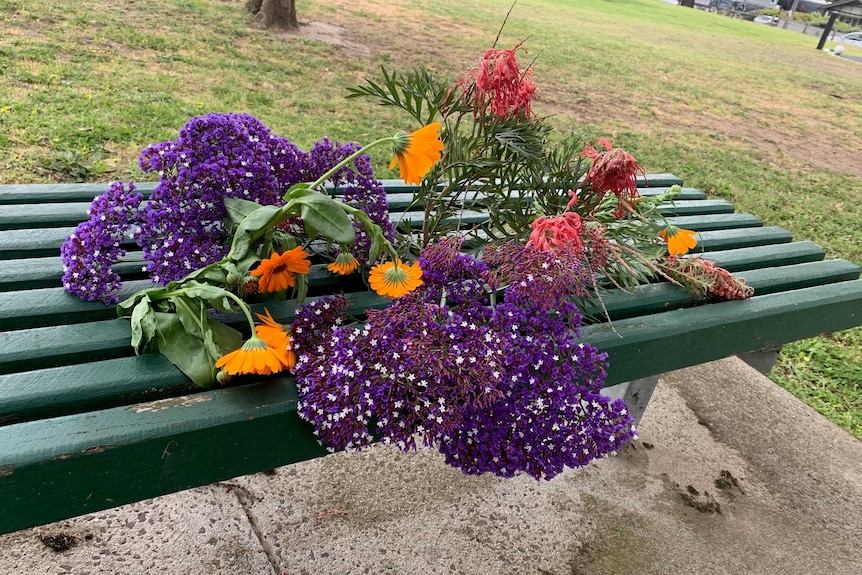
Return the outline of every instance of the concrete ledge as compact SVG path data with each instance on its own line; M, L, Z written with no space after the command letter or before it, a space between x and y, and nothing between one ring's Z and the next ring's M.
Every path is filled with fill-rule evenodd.
M444 465L434 452L403 454L380 446L363 454L339 454L232 481L43 528L0 537L0 573L196 573L249 574L427 573L600 575L609 574L813 574L858 575L862 559L862 444L809 409L736 357L663 375L640 423L641 440L619 455L542 483L526 478L468 477ZM51 551L38 537L47 531L95 535L62 552Z

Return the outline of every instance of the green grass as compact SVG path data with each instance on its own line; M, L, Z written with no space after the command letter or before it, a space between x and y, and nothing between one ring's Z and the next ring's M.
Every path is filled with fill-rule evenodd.
M378 74L380 66L406 68L423 64L453 81L492 43L509 5L491 0L363 0L297 1L300 21L323 21L343 27L346 39L367 47L370 56L328 43L254 30L240 0L0 0L0 183L18 183L84 180L144 179L135 162L138 154L147 144L173 138L189 117L212 111L248 112L262 119L273 131L306 148L321 137L365 141L405 126L407 117L360 100L345 101L346 87ZM825 247L830 255L862 263L862 161L862 65L815 50L817 38L650 0L519 0L499 41L504 48L528 38L520 62L532 61L540 98L534 108L561 130L574 130L588 139L603 135L632 152L649 171L673 172L704 190ZM793 343L782 354L772 378L862 439L858 363L862 330L850 330L836 336ZM380 158L376 164L379 177L393 177ZM848 54L862 55L862 49L846 46Z

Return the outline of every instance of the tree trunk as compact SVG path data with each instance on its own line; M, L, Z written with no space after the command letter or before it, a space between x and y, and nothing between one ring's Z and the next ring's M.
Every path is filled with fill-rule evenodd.
M254 26L267 29L274 28L289 30L295 30L299 28L296 12L295 4L295 0L262 0L259 4L259 8L255 13L254 8L257 3L252 0L248 2L248 6L255 14L253 21Z

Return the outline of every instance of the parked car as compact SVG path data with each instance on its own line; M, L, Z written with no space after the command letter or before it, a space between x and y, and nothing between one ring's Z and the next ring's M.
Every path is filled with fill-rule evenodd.
M852 32L844 35L840 37L835 38L835 41L859 46L862 46L862 32Z
M779 18L776 16L762 15L754 17L753 22L767 25L777 26L779 22Z

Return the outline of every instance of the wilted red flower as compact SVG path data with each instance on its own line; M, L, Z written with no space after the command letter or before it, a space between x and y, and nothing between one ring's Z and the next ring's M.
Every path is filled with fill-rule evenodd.
M558 216L551 217L539 216L533 223L528 245L540 250L556 254L562 249L573 250L578 253L582 252L584 248L582 238L583 226L580 216L573 212L566 212Z
M487 50L480 61L475 79L476 92L475 97L475 104L482 107L489 105L493 115L500 118L513 117L524 119L530 116L531 101L536 89L535 83L529 78L531 70L520 72L515 53L519 46L512 49L503 50L491 49Z
M645 171L630 154L620 148L614 148L608 139L600 139L596 142L606 149L599 151L589 144L581 154L594 160L587 174L586 178L590 187L601 196L608 190L618 197L618 206L614 213L617 218L622 217L626 210L631 210L631 205L638 197L636 178L638 173L645 175Z

